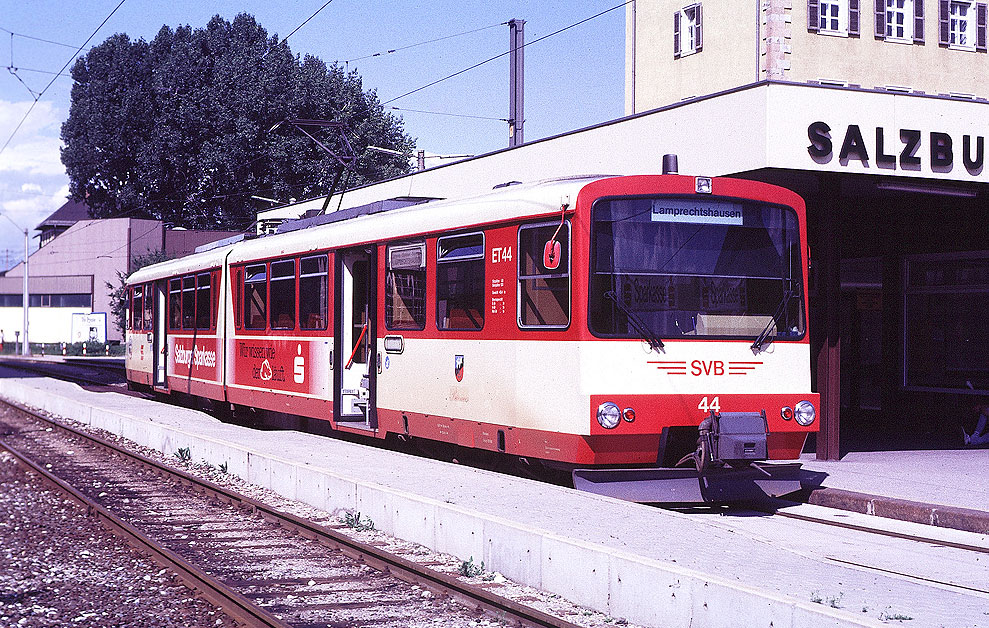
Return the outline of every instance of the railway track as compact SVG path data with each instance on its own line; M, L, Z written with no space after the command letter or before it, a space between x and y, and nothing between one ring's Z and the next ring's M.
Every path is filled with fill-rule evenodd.
M989 552L989 535L933 526L807 504L777 501L772 503L741 508L694 509L680 511L698 522L724 529L772 547L773 552L795 554L869 573L935 586L941 589L972 595L989 596L989 587L986 583L986 556ZM835 586L837 592L831 595L831 605L837 609L842 595L839 582ZM821 603L823 598L812 596L810 600Z
M331 521L310 521L277 510L264 503L127 450L14 405L6 404L0 420L3 444L36 472L80 502L105 524L176 573L187 586L245 626L288 626L303 627L355 625L398 626L434 625L476 627L479 611L513 625L567 628L578 625L495 594L443 572L358 541L334 529Z
M88 361L63 363L51 362L28 362L16 359L0 361L4 365L86 385L103 386L125 385L124 372L121 366ZM815 523L883 536L939 545L981 553L989 553L989 548L983 546L961 543L941 538L908 533L841 520L836 518L789 511L782 507L795 504L784 500L769 500L757 510L780 517ZM100 378L83 376L64 367L96 371L101 374ZM113 379L119 376L119 380Z
M122 364L94 359L83 359L60 362L50 360L14 357L6 356L0 359L0 365L34 374L51 377L76 383L83 386L103 387L122 392L126 391L125 371Z
M779 517L820 524L833 527L876 535L963 550L983 554L989 554L989 544L984 545L962 542L939 536L933 534L929 535L901 531L880 526L868 525L852 521L842 521L829 516L790 511L783 509L774 509L771 514ZM944 533L945 529L933 527L933 530ZM873 514L866 517L875 517ZM826 507L817 507L822 509ZM925 524L916 524L921 526Z

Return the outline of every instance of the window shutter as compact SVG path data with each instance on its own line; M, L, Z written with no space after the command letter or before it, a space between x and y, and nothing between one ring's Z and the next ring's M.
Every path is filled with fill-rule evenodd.
M679 58L681 53L680 46L680 11L676 11L674 14L674 58Z
M913 0L914 10L914 28L913 39L915 44L924 44L924 0Z
M807 27L809 32L819 32L819 0L808 0L808 6L807 10L808 16L808 23Z
M885 39L886 30L885 13L885 0L875 0L874 4L875 10L875 39Z
M948 47L950 39L949 32L949 0L938 0L939 12L938 19L939 29L939 45L943 47Z
M696 26L695 31L695 45L696 43L695 51L699 52L702 50L703 38L702 6L699 2L696 6L695 21Z
M976 3L976 51L987 52L987 13L989 13L989 6L985 3Z
M859 0L848 0L848 35L852 37L859 37L860 33L860 23Z

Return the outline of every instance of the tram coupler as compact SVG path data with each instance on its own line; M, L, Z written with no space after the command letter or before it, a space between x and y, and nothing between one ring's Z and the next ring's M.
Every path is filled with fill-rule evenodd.
M768 454L767 439L768 425L765 410L758 412L731 412L717 413L712 410L699 427L698 450L703 438L706 442L706 449L709 454L709 458L700 465L695 465L699 472L712 465L721 466L725 465L736 466L744 462L767 460Z

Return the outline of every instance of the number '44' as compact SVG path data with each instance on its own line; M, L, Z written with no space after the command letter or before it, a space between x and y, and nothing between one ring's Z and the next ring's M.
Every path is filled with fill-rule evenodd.
M703 397L697 408L705 413L712 411L719 413L720 411L720 401L718 396L712 397L709 404L707 396Z

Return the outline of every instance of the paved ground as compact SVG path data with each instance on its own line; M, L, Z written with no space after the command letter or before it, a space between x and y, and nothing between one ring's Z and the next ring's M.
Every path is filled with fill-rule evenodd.
M74 413L168 453L188 445L195 456L213 464L228 463L232 472L323 508L354 508L370 515L381 529L463 558L471 556L510 577L578 600L601 611L648 625L707 626L858 626L909 617L911 626L989 626L989 593L979 583L989 582L989 566L966 554L927 548L913 560L898 560L913 552L901 543L885 545L881 537L833 531L802 534L797 526L764 527L757 517L745 522L711 513L703 518L584 494L548 485L295 432L257 432L219 422L199 413L108 393L88 393L70 385L38 378L0 379L0 390L49 407L55 413ZM832 484L932 501L954 501L962 508L965 487L937 482L978 476L984 459L981 449L954 453L955 473L944 473L942 481L924 477L922 469L950 466L942 459L879 457L809 465L829 473ZM964 583L941 582L953 564L967 577ZM986 536L960 532L985 545ZM898 492L901 485L918 492Z

